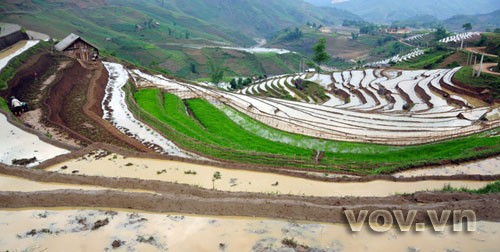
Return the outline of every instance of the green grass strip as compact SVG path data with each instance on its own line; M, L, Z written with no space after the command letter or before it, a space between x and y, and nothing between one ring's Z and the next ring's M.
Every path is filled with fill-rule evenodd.
M492 130L478 134L437 143L414 146L397 147L364 143L352 143L329 140L325 140L279 131L254 120L230 108L223 108L222 111L203 99L193 99L184 101L172 94L162 94L159 90L151 89L143 89L135 93L134 97L141 109L154 118L147 120L152 126L159 129L173 141L184 147L213 157L235 161L271 165L287 166L320 169L339 170L367 174L391 173L400 170L417 166L438 164L444 160L451 160L464 161L480 157L488 156L500 153L500 142L499 129ZM323 159L316 165L312 159L313 150L324 150L325 154Z
M500 193L500 179L496 181L491 183L482 188L481 188L474 190L463 187L461 188L455 188L448 184L443 187L442 191L447 192L465 192L477 194L487 194Z
M487 88L490 89L492 94L495 99L500 99L500 76L496 76L491 74L485 73L481 73L480 77L472 77L472 67L467 66L461 68L454 76L455 79L470 86Z

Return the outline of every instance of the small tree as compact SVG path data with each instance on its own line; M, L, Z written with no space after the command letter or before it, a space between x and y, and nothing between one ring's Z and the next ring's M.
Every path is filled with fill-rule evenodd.
M472 26L471 23L467 23L463 24L462 28L463 28L465 32L467 32L471 30L472 30Z
M236 89L237 87L237 83L235 79L234 78L230 81L230 85L231 89Z
M448 35L444 27L438 27L434 33L435 37L436 40L440 40L447 37Z
M320 38L316 44L314 45L313 50L314 53L313 60L317 63L318 67L317 71L319 75L320 69L319 65L320 66L323 62L327 61L330 57L327 53L326 50L326 39L324 38Z
M248 77L244 80L244 84L245 82L247 86L248 85L252 83L252 79L249 77Z
M216 180L220 180L221 179L221 175L219 171L216 171L213 175L212 179L213 185L213 189L215 189L215 182Z
M227 68L215 65L213 62L210 62L211 74L211 82L215 84L217 84L223 79L224 73L224 72Z

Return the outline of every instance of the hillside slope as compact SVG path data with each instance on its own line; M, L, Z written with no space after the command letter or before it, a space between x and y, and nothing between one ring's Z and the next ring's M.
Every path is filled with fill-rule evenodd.
M447 30L455 32L463 32L463 24L468 23L472 23L472 31L485 31L488 29L493 30L496 28L500 27L500 9L490 13L473 15L456 15L452 17L445 20L439 20L435 17L430 15L425 15L415 16L408 19L393 22L392 25L403 27L407 26L417 28L436 28L442 26L444 26Z
M443 21L445 26L448 30L455 31L463 31L462 25L466 23L472 23L472 31L484 31L487 29L493 30L500 27L500 9L493 12L485 14L471 15L460 15L454 16L444 21Z
M161 24L168 24L171 29L181 29L184 37L187 31L193 37L216 40L235 44L248 46L254 44L253 37L263 37L284 28L293 26L302 25L308 22L326 25L340 24L344 19L359 20L360 18L349 12L333 8L322 8L316 7L303 1L296 1L278 0L274 1L258 0L191 0L187 1L139 0L87 0L81 1L67 0L34 1L26 0L8 0L0 2L0 19L9 19L9 15L18 14L33 15L41 19L56 20L60 25L53 27L39 27L41 31L52 33L69 23L73 24L90 22L104 28L108 28L115 31L123 30L127 31L134 30L134 26L150 19ZM79 18L84 18L83 22Z
M320 8L301 1L278 0L274 1L256 0L191 0L187 1L173 0L169 1L157 0L56 0L42 1L20 0L6 0L0 2L0 20L4 22L16 23L33 30L40 31L62 40L68 33L75 33L82 36L102 49L103 52L122 57L133 63L159 70L163 70L179 77L194 79L210 76L210 64L216 64L222 67L228 67L227 73L233 76L249 76L292 72L297 70L301 55L275 55L255 54L218 50L212 47L227 46L240 46L249 47L256 43L254 38L263 38L270 34L286 27L303 25L309 22L326 25L340 24L345 19L360 19L353 14L332 8Z
M473 1L465 0L456 0L452 1L444 0L423 0L419 1L405 0L396 1L388 0L352 0L333 4L334 7L350 11L360 16L368 21L383 23L406 19L412 17L420 15L431 15L436 17L441 20L449 18L455 15L470 15L490 12L494 10L500 9L500 1L496 0L477 0Z

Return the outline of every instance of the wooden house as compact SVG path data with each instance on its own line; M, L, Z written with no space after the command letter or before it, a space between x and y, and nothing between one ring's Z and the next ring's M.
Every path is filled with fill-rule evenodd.
M78 59L85 61L92 61L97 59L99 55L99 49L79 36L72 33L61 41L55 45L55 49L60 52L61 52L70 57Z

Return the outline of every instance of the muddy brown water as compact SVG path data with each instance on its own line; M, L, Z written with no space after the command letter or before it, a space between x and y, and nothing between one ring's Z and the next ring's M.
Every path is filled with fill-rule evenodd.
M434 232L429 226L423 232L400 232L395 226L385 233L375 233L364 227L361 232L352 232L347 225L338 224L303 222L243 217L220 217L197 215L184 215L172 213L161 214L142 212L134 212L118 209L89 209L85 210L75 209L54 208L52 209L26 209L0 210L0 224L3 234L0 240L0 248L17 251L69 251L107 251L252 251L288 251L289 248L282 244L283 239L293 239L297 244L306 246L313 250L336 251L496 251L500 245L498 238L500 223L481 221L477 223L477 231L468 233L464 232L452 232L450 227L443 232ZM93 230L95 223L108 219L108 224ZM121 246L113 249L113 242Z
M34 181L26 179L13 176L4 175L0 175L0 192L37 192L42 191L65 190L83 190L88 191L111 190L117 190L127 192L140 192L153 193L155 192L145 190L123 189L116 189L103 187L99 186L79 185L75 185L60 183L54 183Z
M192 164L175 161L135 158L129 158L116 154L111 154L103 158L98 159L88 156L67 161L47 168L46 170L66 174L76 173L84 175L108 177L134 178L172 182L196 186L202 188L233 192L251 192L273 194L282 194L316 196L332 196L341 197L345 196L374 197L381 197L399 194L430 190L440 190L447 184L458 188L465 187L471 189L477 189L483 187L489 183L488 181L445 181L429 180L409 182L400 182L377 180L366 182L353 182L345 183L317 181L270 173L220 168L212 166ZM220 172L221 179L214 179L215 172Z

